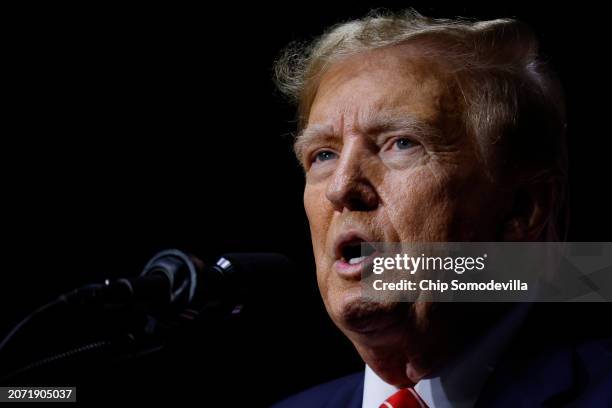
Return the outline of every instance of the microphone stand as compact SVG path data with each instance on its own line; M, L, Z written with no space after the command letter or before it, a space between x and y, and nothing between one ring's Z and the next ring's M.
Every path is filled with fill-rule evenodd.
M38 308L15 326L0 343L0 382L11 380L35 370L83 358L109 358L115 361L136 358L160 351L164 346L164 341L170 331L184 323L196 319L200 314L199 309L209 317L228 314L217 312L228 308L218 300L212 300L192 309L196 294L198 274L204 265L198 260L178 250L167 250L156 254L145 266L139 278L133 279L120 279L114 282L87 285L60 296L56 299ZM63 332L56 350L46 352L34 359L25 358L26 362L20 361L20 350L14 350L17 337L45 323L57 322L70 317L69 313L77 313L76 320L83 318L72 333ZM220 290L215 286L220 279L208 279L207 292ZM46 333L34 333L48 341L49 333L57 332L54 327L48 327ZM85 338L68 347L63 342L76 340L67 334ZM68 331L75 326L70 323ZM212 274L221 272L212 269Z

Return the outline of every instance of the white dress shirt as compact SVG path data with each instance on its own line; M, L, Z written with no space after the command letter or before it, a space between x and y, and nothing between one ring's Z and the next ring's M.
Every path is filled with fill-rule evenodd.
M508 345L513 335L523 320L529 308L530 303L519 303L507 314L488 332L468 349L436 373L420 380L413 388L429 408L466 408L474 406L483 387L501 353ZM364 383L364 390L362 408L379 408L384 401L399 389L386 383L373 371L366 364Z

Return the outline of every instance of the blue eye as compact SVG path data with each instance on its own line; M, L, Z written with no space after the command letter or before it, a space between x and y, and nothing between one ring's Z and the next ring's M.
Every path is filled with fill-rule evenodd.
M400 138L395 141L395 146L400 150L404 150L409 149L415 146L416 144L409 139L407 138Z
M336 153L333 152L328 150L323 150L316 154L315 157L314 162L321 162L333 159L337 157Z

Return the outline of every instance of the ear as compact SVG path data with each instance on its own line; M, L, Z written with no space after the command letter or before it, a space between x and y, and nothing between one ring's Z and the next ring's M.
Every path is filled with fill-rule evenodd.
M536 241L541 240L544 232L549 222L552 211L552 204L555 188L555 183L551 180L542 180L524 185L518 187L513 196L513 201L505 220L501 238L505 241Z

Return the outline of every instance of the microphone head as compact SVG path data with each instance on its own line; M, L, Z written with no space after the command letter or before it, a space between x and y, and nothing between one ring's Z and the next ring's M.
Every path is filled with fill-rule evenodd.
M269 296L271 290L290 272L295 270L293 263L286 256L275 253L229 253L222 256L212 265L207 265L198 259L179 250L173 249L160 252L151 259L144 269L140 277L135 282L142 286L155 278L155 284L159 286L157 280L161 279L165 285L167 294L164 298L169 297L167 310L181 313L188 309L201 314L213 314L230 312L236 308L241 309L243 304L261 298L260 294L266 292Z
M168 287L169 304L173 305L180 308L190 304L193 300L195 295L198 282L197 276L198 274L197 267L192 257L181 251L176 249L169 249L157 253L146 265L141 273L140 277L149 279L140 279L139 282L146 282L154 277L163 277L167 281Z
M247 284L251 283L255 283L259 280L266 280L280 278L284 274L295 269L293 262L287 257L281 254L275 253L228 253L221 256L215 265L222 269L227 270L233 269L233 273L238 274Z
M274 293L276 288L280 287L279 283L283 281L287 276L296 270L294 263L286 256L276 253L228 253L221 256L211 269L217 272L224 289L217 292L224 292L223 297L232 304L237 305L240 310L243 303L251 303L256 300L260 304L263 298L275 298ZM210 283L215 280L209 279Z

